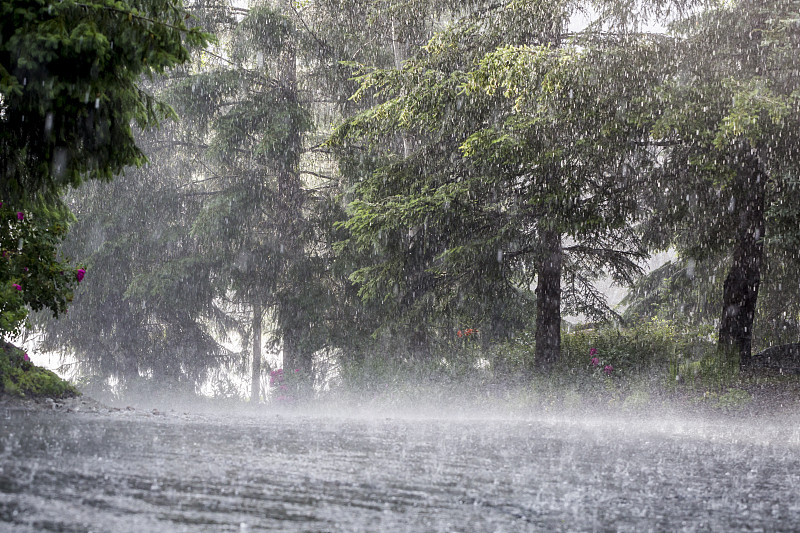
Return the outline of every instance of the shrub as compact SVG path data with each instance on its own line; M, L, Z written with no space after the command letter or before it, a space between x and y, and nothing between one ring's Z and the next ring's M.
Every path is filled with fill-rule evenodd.
M714 349L713 333L708 326L692 327L661 319L653 319L638 323L626 328L605 327L595 330L587 330L562 334L562 365L565 370L572 370L587 367L590 363L589 351L594 347L602 359L604 365L613 365L615 374L631 376L654 373L664 375L674 379L676 370L682 362L701 360Z
M69 383L65 381L49 370L37 367L27 359L25 352L10 344L0 341L0 395L24 397L42 397L59 398L80 395L76 388Z

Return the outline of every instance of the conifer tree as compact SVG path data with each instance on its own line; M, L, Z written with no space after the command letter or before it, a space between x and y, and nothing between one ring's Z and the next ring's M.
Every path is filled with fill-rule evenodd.
M188 47L204 45L209 36L192 26L182 2L158 0L131 5L105 1L88 4L67 0L57 3L0 1L0 199L5 213L20 213L28 220L19 226L4 223L0 235L8 260L0 263L0 307L3 316L0 331L4 334L17 332L26 314L25 304L33 309L48 308L57 315L64 311L74 283L70 273L65 281L63 273L76 271L55 253L57 244L71 218L58 196L69 186L75 187L87 179L109 180L128 166L145 162L134 140L131 126L150 127L173 114L139 86L140 77L157 75L188 60ZM8 289L24 286L24 297ZM24 259L36 254L36 266ZM11 251L9 241L17 240L16 250Z
M664 47L672 61L663 63L670 76L653 99L653 141L664 146L663 165L652 176L655 181L642 185L642 192L650 194L649 204L655 206L649 238L654 242L675 244L687 257L698 261L727 254L730 262L722 287L721 307L718 319L719 339L717 360L721 366L735 371L749 363L757 306L765 268L765 247L773 250L767 254L780 262L796 265L796 250L788 243L797 243L797 206L798 86L798 48L797 1L755 2L745 0L723 4L713 4L673 25L675 40ZM775 264L767 267L773 273L782 269ZM669 227L674 233L660 231Z
M418 58L407 61L401 70L369 70L363 77L358 95L375 93L383 102L344 124L332 140L351 159L361 157L352 144L374 152L372 173L362 172L353 186L356 193L345 226L352 232L348 244L364 251L375 250L373 261L353 274L365 298L394 302L407 314L414 309L431 309L430 299L448 300L447 306L480 321L485 334L499 339L513 327L513 308L524 309L530 300L528 289L536 282L536 365L547 372L558 361L562 305L579 312L601 314L609 310L592 280L607 271L621 281L630 281L644 252L628 225L635 212L634 169L651 164L648 152L640 148L648 133L627 112L654 79L652 45L645 36L589 33L568 36L566 26L571 14L568 4L526 5L513 3L482 6L430 41ZM391 145L391 135L399 130L411 140L412 152ZM640 61L631 64L631 46L635 45ZM562 303L562 282L566 292Z

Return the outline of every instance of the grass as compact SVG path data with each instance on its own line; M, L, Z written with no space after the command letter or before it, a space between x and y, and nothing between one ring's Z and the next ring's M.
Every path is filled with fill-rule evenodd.
M706 328L692 328L661 320L654 320L623 329L609 327L562 334L562 358L556 369L548 376L537 375L533 370L534 347L532 339L523 335L488 352L472 351L469 358L462 353L429 361L402 361L379 357L340 367L340 384L327 396L359 405L381 407L442 406L468 411L473 408L524 413L538 412L670 410L770 414L774 408L790 409L800 407L800 376L789 376L767 371L740 372L716 363L716 349L713 332ZM592 356L599 359L598 365L592 365ZM610 373L603 372L606 366L613 367Z

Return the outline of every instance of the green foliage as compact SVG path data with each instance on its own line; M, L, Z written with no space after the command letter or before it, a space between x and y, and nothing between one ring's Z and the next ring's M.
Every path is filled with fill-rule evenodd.
M249 11L247 15L236 27L232 35L231 59L238 64L245 64L256 59L256 67L262 67L264 62L278 57L288 44L296 40L296 31L293 21L288 15L277 10L271 6L255 4Z
M675 374L670 372L676 364L700 360L711 352L714 346L711 327L705 326L690 326L675 321L655 319L637 323L631 326L618 328L609 326L574 331L562 330L562 359L557 369L560 376L588 376L595 373L599 375L606 364L614 368L610 376L634 379L653 375L660 376L668 382L670 378L674 381ZM532 332L525 331L508 343L495 349L499 357L495 359L494 366L502 372L514 373L528 371L534 368L533 359L535 351ZM591 358L596 357L601 361L597 368L592 366ZM589 355L592 349L596 349L596 355Z
M0 398L4 395L28 398L60 398L76 396L80 393L69 383L63 380L51 371L37 367L27 360L23 351L10 344L0 341L1 345L0 350Z
M689 258L668 261L639 279L620 304L626 307L622 316L625 321L638 322L654 319L666 320L689 325L701 325L710 326L716 318L721 305L720 298L726 265L716 262L711 258L700 260Z
M654 319L666 320L692 327L714 328L722 304L721 299L722 287L725 276L727 256L723 254L707 254L706 258L699 260L692 258L670 261L639 279L620 304L627 307L622 315L625 322L637 322ZM800 288L793 280L797 278L799 270L796 256L779 246L766 246L766 264L754 326L753 341L754 353L772 346L795 342L800 336L800 300L798 296Z
M231 362L233 354L221 345L211 332L225 332L230 323L214 304L214 300L222 291L214 281L215 258L201 252L201 244L189 234L188 227L200 208L199 198L181 194L175 182L164 181L165 174L187 168L185 158L156 159L148 166L128 173L125 179L106 184L86 184L80 194L67 197L78 218L61 249L71 255L85 258L91 276L82 284L68 313L53 321L38 315L35 320L43 329L43 349L74 355L79 362L79 371L84 374L116 378L121 384L138 379L141 374L152 376L155 381L193 390L206 379L210 370ZM167 128L140 143L148 150L169 132Z
M24 211L15 211L6 203L0 206L0 337L17 335L23 326L29 310L37 311L48 309L56 317L64 313L73 297L73 289L78 284L77 269L58 256L58 247L67 231L67 224L70 218L66 212L49 209L43 205Z
M130 165L141 165L145 160L133 137L132 124L146 129L175 113L138 86L142 76L150 79L189 59L187 47L206 45L210 36L187 25L188 15L180 1L156 0L127 4L105 1L88 4L67 0L59 3L0 1L0 199L3 203L0 214L0 336L18 334L28 311L51 310L55 317L65 312L77 282L76 269L58 256L57 249L66 234L71 217L60 196L68 186L76 187L87 179L109 180Z
M85 179L111 179L127 166L143 164L144 158L134 141L131 124L148 127L173 114L170 109L137 86L142 76L151 77L188 60L187 46L201 46L208 42L209 36L187 25L188 15L180 1L156 0L127 4L106 0L88 4L67 0L58 3L6 1L0 3L0 173L0 197L18 207L25 207L23 200L31 201L41 193L51 200L67 185L77 186Z
M649 134L637 121L631 102L641 97L655 78L655 47L622 39L565 41L560 36L570 12L566 3L506 3L463 13L432 38L419 54L395 69L358 67L356 100L371 99L377 103L339 126L329 142L340 156L340 169L347 180L347 219L339 226L349 233L338 249L357 255L359 265L350 276L367 302L380 302L390 316L424 330L433 339L442 325L464 318L486 333L487 342L500 341L522 325L535 304L529 289L538 277L537 266L547 252L542 245L542 233L551 231L572 244L564 246L564 308L602 318L613 314L593 282L606 274L621 282L631 282L644 252L629 224L636 208L632 189L637 171L653 164L647 151L636 148ZM626 49L637 45L636 54Z
M798 26L790 21L796 17L797 3L793 1L752 2L746 0L711 4L679 19L670 27L676 41L661 43L666 54L663 68L668 74L649 100L642 103L655 140L667 148L662 155L663 164L643 179L644 205L653 210L644 229L645 240L658 248L676 247L684 256L714 266L726 264L726 272L716 280L730 279L722 288L717 312L721 345L715 366L725 372L740 358L744 364L750 354L753 331L761 330L753 340L762 346L772 344L771 336L784 334L779 327L797 323L796 305L791 294L782 295L774 288L793 285L780 275L796 272L796 252L789 252L780 244L793 241L799 230L796 221L786 224L798 200L793 182L797 173L800 115L797 104L798 78L790 73L798 70ZM728 350L725 345L735 343L740 352ZM765 291L759 294L760 280L764 280ZM784 316L780 310L783 305L789 308Z

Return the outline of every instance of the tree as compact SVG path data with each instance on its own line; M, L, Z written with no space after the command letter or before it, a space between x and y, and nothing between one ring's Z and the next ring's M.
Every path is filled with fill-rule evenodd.
M183 384L198 384L217 366L244 372L250 362L251 397L260 397L261 366L259 330L263 331L267 344L301 356L302 362L287 356L288 367L311 368L313 353L356 343L350 319L359 314L341 265L331 268L333 222L341 211L335 177L330 175L317 128L353 105L346 97L355 89L347 68L338 63L344 57L388 57L380 29L369 23L373 3L355 1L345 5L339 2L257 5L249 10L199 4L192 13L219 36L221 46L202 52L195 64L148 85L150 92L174 108L181 119L137 138L150 163L109 187L95 187L72 199L80 221L65 249L91 264L95 283L83 289L81 299L66 321L47 324L47 344L79 355L83 371L128 381L142 375ZM215 341L235 331L249 350L232 355ZM294 87L279 80L291 78L291 65L284 51L291 39L300 73ZM330 18L340 19L342 24L331 27ZM178 342L192 349L174 350ZM300 208L286 208L297 200ZM263 323L262 316L279 323Z
M92 281L82 285L68 313L57 320L37 319L42 331L42 349L75 355L80 374L103 379L114 378L122 392L146 376L161 387L194 392L220 367L234 367L237 355L222 345L228 331L235 330L236 322L219 308L221 293L215 273L216 259L188 230L201 207L203 197L191 189L193 160L174 151L171 145L180 129L173 123L137 138L137 143L150 160L148 165L128 172L124 178L108 184L84 184L80 194L67 195L67 200L77 219L60 250L86 262Z
M67 185L76 186L86 179L110 179L128 166L144 163L144 159L134 140L131 123L143 128L152 126L173 114L138 86L141 76L153 76L189 59L187 47L204 45L210 36L187 26L188 15L180 1L157 0L128 5L105 0L89 4L66 0L55 4L27 1L5 1L0 4L0 111L3 128L0 135L0 195L13 206L42 194L51 199Z
M272 331L283 353L283 366L289 370L299 370L308 387L313 375L313 353L333 345L327 339L341 328L333 327L332 316L340 317L336 292L343 287L333 279L326 263L332 255L326 231L330 228L336 190L319 143L319 128L350 104L345 96L354 87L340 61L343 57L380 56L380 47L368 42L378 34L367 21L372 2L311 2L301 6L285 2L254 4L225 37L225 49L220 51L221 57L208 57L205 66L173 87L176 105L197 136L193 143L206 168L201 173L206 200L193 225L193 234L217 254L217 275L228 283L226 291L235 302L248 306L254 313L250 330L257 333L261 330L260 308L276 321ZM251 396L257 399L262 368L256 353L261 342L253 335ZM331 17L342 22L332 27Z
M370 70L362 76L359 94L376 94L382 102L342 125L332 141L343 150L345 164L360 170L353 183L355 194L345 226L352 233L347 243L374 259L353 274L364 298L392 302L406 316L430 308L430 301L446 301L435 308L482 321L481 331L497 339L513 331L512 308L522 309L529 305L528 287L537 282L536 365L545 372L559 359L562 280L567 288L566 302L570 309L598 314L610 311L591 281L606 271L626 282L638 269L636 261L644 255L635 235L627 226L635 212L634 169L651 164L649 152L641 147L648 133L629 111L654 80L653 47L646 36L587 31L579 38L567 35L566 25L571 13L567 4L529 5L513 3L482 6L431 40L419 56L406 62L400 70ZM391 141L398 130L410 140L411 152ZM358 146L372 154L371 168L364 170Z
M653 101L656 116L652 137L667 148L663 157L664 164L654 175L652 185L642 190L653 194L650 201L655 207L653 225L671 228L673 235L654 230L649 236L655 242L674 243L686 256L700 260L718 253L729 254L730 264L723 286L719 323L718 360L721 366L735 370L749 364L757 305L764 269L765 247L775 246L773 256L782 260L796 254L785 246L797 240L797 199L798 93L798 46L797 1L756 2L746 0L715 4L674 24L675 43L668 45L676 62L663 68L672 73Z
M9 1L0 2L0 176L0 198L7 213L23 212L29 220L23 224L4 223L0 229L0 240L10 248L10 241L17 237L17 258L36 256L42 266L31 267L30 261L5 261L1 266L3 334L17 331L27 303L34 309L45 307L59 315L71 296L72 281L64 282L62 271L74 270L57 258L55 250L70 218L59 197L66 186L77 186L86 179L110 179L126 166L144 163L142 155L134 141L131 122L146 128L171 115L171 110L153 99L137 85L140 77L156 75L188 59L187 47L204 45L210 36L187 26L187 14L181 3L159 0L132 6L106 1L88 4L66 0L57 4ZM22 286L20 268L24 271L27 284L24 298L9 290L10 281Z

